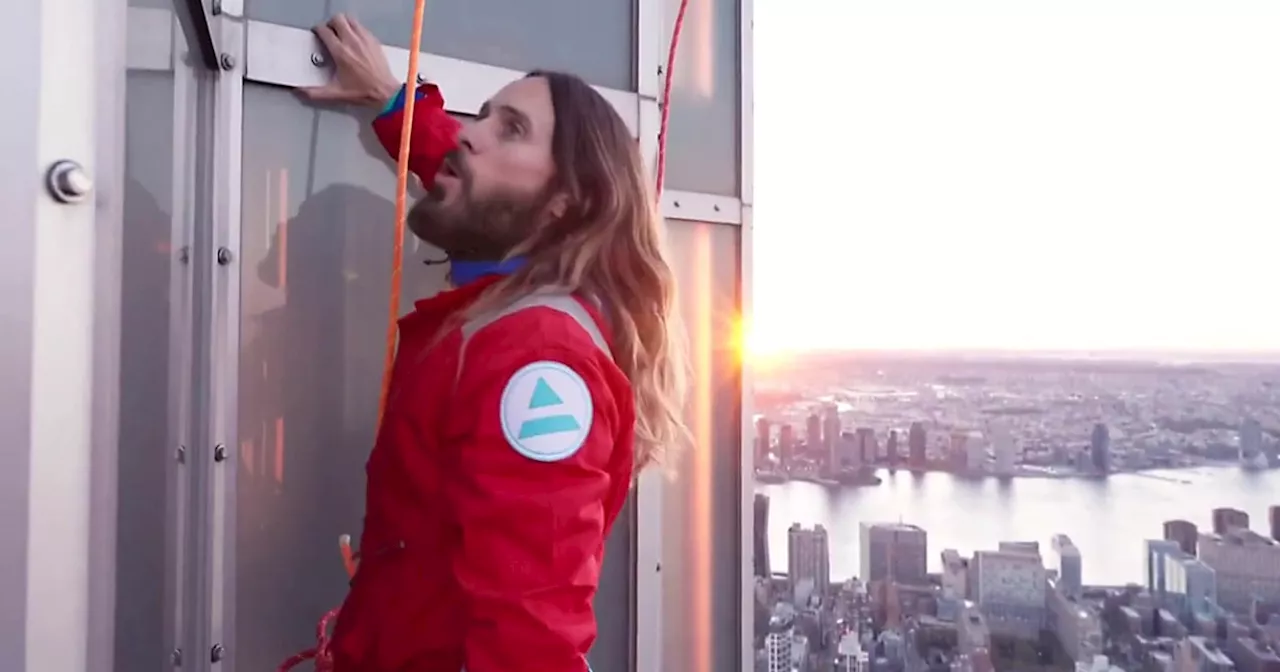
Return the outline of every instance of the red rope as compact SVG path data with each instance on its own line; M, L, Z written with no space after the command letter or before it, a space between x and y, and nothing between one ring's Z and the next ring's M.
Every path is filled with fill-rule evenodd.
M661 105L661 111L656 164L656 193L659 197L664 186L669 117L671 108L670 101L677 51L689 1L681 0L674 25L666 62L665 77Z

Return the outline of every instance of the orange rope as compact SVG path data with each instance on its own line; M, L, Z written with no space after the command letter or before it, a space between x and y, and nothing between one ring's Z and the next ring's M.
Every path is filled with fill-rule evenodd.
M405 99L397 165L396 220L394 234L389 313L387 327L383 377L379 402L377 427L380 427L387 403L397 344L402 281L404 235L406 226L409 162L419 63L419 53L426 0L415 0L410 56L405 85ZM667 57L656 162L656 193L661 194L665 175L666 151L672 82L678 44L689 0L681 0ZM277 670L285 672L308 660L314 660L316 672L331 672L334 663L329 646L328 630L342 607L336 607L325 614L316 627L317 645L288 658ZM360 555L351 548L349 535L342 535L338 541L344 567L349 577L354 576Z
M383 374L376 427L380 427L388 397L397 343L402 281L403 252L407 210L407 194L409 171L409 160L419 66L419 47L421 43L425 5L425 0L415 0L412 35L410 42L408 71L405 82L405 98L397 166L396 211L391 275L390 302L387 327Z

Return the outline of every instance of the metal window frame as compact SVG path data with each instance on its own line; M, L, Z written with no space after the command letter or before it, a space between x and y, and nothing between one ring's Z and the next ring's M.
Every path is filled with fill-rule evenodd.
M327 59L318 40L310 30L259 21L246 21L247 37L245 79L257 83L289 87L322 85L327 82L330 75ZM424 78L439 84L445 93L447 111L457 114L475 115L486 100L504 86L523 77L525 72L422 52L420 56L420 70ZM634 135L638 132L639 103L640 95L634 92L596 86L597 90L612 104ZM394 73L407 71L409 49L384 45L384 51ZM643 4L653 0L639 0Z
M741 344L745 349L747 331L753 322L753 271L754 117L754 0L739 0L739 17L738 52L740 69L739 98L740 165L739 190L741 202L739 241L739 300ZM740 463L741 467L740 532L740 609L741 665L745 670L754 660L755 611L754 606L754 487L755 483L754 456L755 427L752 371L748 358L743 356L740 366Z
M198 531L193 541L194 591L191 629L187 631L193 654L184 658L184 670L189 660L198 672L236 669L235 623L236 521L236 466L240 321L240 248L242 171L243 95L246 67L246 25L230 16L218 14L212 22L216 41L221 49L211 104L211 190L207 205L212 218L197 237L194 254L201 277L201 324L208 336L200 355L198 399L205 415L198 440L200 449L195 454L195 519Z

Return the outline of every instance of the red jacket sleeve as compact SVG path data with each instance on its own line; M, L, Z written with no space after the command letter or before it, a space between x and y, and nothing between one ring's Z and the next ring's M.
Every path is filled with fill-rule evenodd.
M618 421L617 373L611 361L584 337L583 344L557 344L543 335L556 329L518 319L504 330L500 321L476 334L469 345L464 370L451 403L459 431L457 451L462 477L449 485L450 501L458 515L462 540L451 561L466 603L465 669L469 672L587 672L586 653L596 637L596 622L592 603L599 579L606 525L606 500L612 483L608 468ZM495 329L507 332L501 336L485 333Z
M448 152L455 148L461 124L446 112L444 99L438 87L433 84L425 84L415 91L414 121L411 132L409 170L418 176L424 186L429 187ZM405 93L403 88L372 124L376 136L393 161L398 159L401 134L404 117L404 103Z

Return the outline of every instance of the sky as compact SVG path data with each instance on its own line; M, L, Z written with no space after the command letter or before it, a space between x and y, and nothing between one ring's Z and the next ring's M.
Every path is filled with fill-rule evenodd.
M834 348L913 349L1232 351L1280 351L1280 38L1280 3L1245 0L948 0L755 0L755 148L752 346L762 352Z

